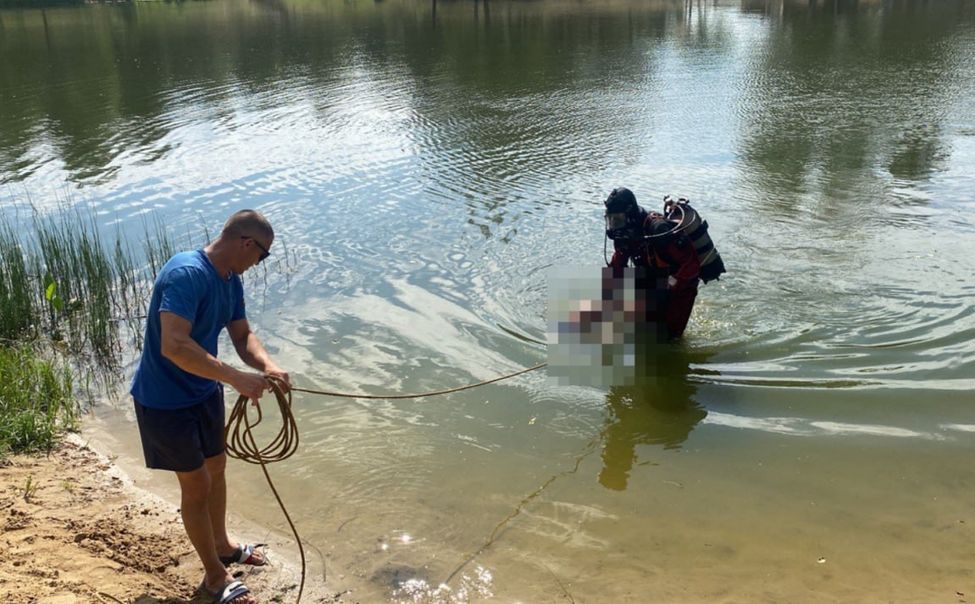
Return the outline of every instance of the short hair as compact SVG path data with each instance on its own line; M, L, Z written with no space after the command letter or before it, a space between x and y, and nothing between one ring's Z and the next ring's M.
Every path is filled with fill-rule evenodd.
M274 232L268 220L259 212L255 210L245 209L234 213L225 223L221 234L229 236L252 236L257 235L266 237L269 239L274 239Z

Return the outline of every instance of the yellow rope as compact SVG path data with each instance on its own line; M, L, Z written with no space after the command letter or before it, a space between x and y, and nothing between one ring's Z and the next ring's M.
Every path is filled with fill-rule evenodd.
M248 414L248 398L242 395L238 398L230 415L224 434L228 456L253 464L259 464L272 491L295 537L301 557L301 581L296 603L300 603L306 576L306 560L301 538L266 468L266 464L287 459L296 451L299 440L297 426L292 410L292 397L283 381L272 376L265 376L276 398L283 421L281 429L271 443L259 450L251 430L259 425L263 417L260 407L255 405L257 420L252 423Z
M421 398L431 396L442 395L470 389L510 378L545 367L548 363L542 363L534 366L495 378L463 386L443 390L411 394L380 394L376 395L347 393L331 391L308 389L293 387L293 391L320 395L349 398L374 399L388 399L386 400Z
M584 459L594 452L603 438L604 432L589 442L583 450L576 458L573 468L554 475L548 479L539 487L521 500L514 510L497 524L485 542L475 551L463 560L450 574L443 583L449 585L452 579L471 562L496 542L504 528L516 517L535 499L546 489L559 478L577 473Z

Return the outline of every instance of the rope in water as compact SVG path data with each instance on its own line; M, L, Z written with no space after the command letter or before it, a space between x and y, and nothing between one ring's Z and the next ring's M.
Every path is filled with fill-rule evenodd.
M378 395L358 394L293 387L289 389L283 381L273 376L266 376L269 386L275 397L282 419L282 425L278 433L270 443L260 449L251 431L264 419L260 406L255 405L257 419L253 423L248 414L248 398L243 395L239 396L230 414L224 434L228 456L251 464L260 465L268 484L289 524L298 546L301 559L301 579L296 603L300 603L306 576L306 560L301 538L267 470L266 464L287 459L293 455L297 448L299 440L297 425L292 410L292 392L300 392L333 397L375 399L407 399L443 395L470 389L507 379L545 367L548 363L541 363L531 367L488 380L449 389L412 394L382 394Z
M379 394L375 395L365 394L358 394L299 388L293 386L292 391L321 395L348 398L375 399L385 399L387 400L421 398L431 396L443 395L474 388L507 379L545 367L548 363L541 363L531 367L491 379L450 389L413 394Z
M496 542L504 528L547 488L558 479L576 473L585 459L597 449L604 436L603 432L587 444L580 454L576 456L574 464L572 468L552 476L531 493L522 499L512 512L499 522L482 545L462 561L443 582L447 584L471 562Z

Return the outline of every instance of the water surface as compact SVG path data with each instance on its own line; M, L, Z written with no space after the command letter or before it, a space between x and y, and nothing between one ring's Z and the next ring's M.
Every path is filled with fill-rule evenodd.
M269 268L247 275L249 317L271 350L303 386L367 393L437 390L484 379L543 361L549 268L582 265L596 272L603 261L601 202L612 187L625 184L650 208L666 194L689 196L707 219L730 273L702 288L686 339L666 351L659 376L612 388L561 387L540 373L444 397L402 402L296 397L302 448L273 472L305 539L328 555L329 568L353 582L361 601L495 599L506 602L787 601L953 601L973 589L970 566L975 338L975 237L975 9L966 2L448 2L213 2L0 11L0 202L8 213L30 201L43 213L63 203L93 208L107 232L119 228L137 238L147 217L158 216L185 245L199 245L233 210L253 206L267 213L279 234ZM258 473L234 466L235 511L277 528L285 526ZM102 425L137 464L137 434L124 402L98 411Z

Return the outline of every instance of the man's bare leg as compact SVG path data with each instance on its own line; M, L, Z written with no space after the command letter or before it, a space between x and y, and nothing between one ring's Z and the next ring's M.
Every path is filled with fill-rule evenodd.
M209 497L212 485L212 480L206 465L196 470L189 472L176 472L181 490L181 514L185 530L203 564L205 572L204 585L208 591L214 592L233 581L233 578L220 561L217 553L209 508ZM247 594L234 600L234 604L256 604L256 601Z
M225 472L227 457L225 452L205 460L205 467L208 471L211 479L210 492L208 500L208 507L213 538L218 555L224 557L235 553L239 545L230 539L226 525L227 501L227 493ZM263 557L258 552L254 552L252 557L263 561Z

